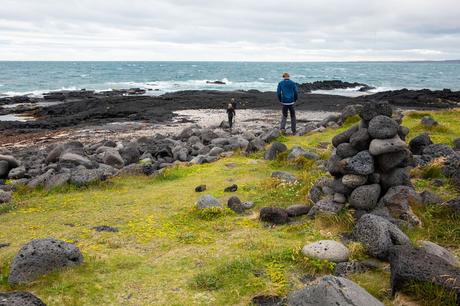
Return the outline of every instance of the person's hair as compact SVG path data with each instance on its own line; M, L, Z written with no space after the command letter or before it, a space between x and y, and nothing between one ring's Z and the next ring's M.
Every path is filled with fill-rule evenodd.
M230 102L230 104L228 104L228 108L231 109L229 108L233 108L233 106Z
M284 78L290 78L290 76L288 72L284 72L282 76Z

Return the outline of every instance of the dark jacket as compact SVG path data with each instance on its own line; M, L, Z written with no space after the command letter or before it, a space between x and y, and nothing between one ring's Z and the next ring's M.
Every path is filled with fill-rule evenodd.
M296 83L291 80L282 80L278 85L277 91L277 95L280 102L285 105L292 105L296 102L298 98L298 94L297 87Z

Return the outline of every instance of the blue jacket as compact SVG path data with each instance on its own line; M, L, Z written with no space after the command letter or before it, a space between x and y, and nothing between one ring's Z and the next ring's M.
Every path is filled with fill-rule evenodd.
M298 98L298 94L297 87L296 83L291 80L282 80L278 85L277 91L277 95L280 102L284 105L292 105L296 102Z

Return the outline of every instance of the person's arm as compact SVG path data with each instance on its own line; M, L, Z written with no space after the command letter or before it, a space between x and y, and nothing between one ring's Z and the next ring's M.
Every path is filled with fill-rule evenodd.
M294 100L297 101L298 99L298 88L296 83L294 83Z
M279 102L282 102L282 94L281 85L279 82L277 90L277 95Z

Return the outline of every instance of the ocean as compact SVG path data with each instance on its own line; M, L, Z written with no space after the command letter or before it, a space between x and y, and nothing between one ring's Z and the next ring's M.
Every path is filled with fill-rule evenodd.
M0 96L6 96L30 94L38 96L45 92L57 90L75 90L79 89L104 90L138 87L152 90L147 93L154 95L183 90L244 90L255 89L263 91L274 91L283 71L290 72L292 79L299 83L336 79L345 81L365 83L377 88L372 92L405 88L414 89L445 89L460 90L460 61L432 62L300 62L286 63L264 62L118 62L111 61L103 62L26 62L0 61ZM334 93L348 95L358 95L355 89L333 91ZM207 81L223 81L225 85L208 84Z

